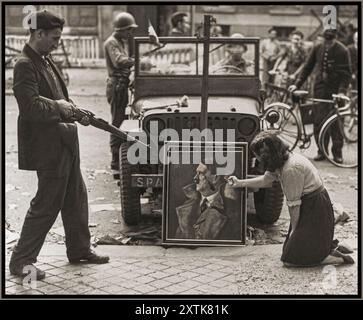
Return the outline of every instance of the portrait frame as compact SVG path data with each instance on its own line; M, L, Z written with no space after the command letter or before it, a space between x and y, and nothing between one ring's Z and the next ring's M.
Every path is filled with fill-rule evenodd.
M162 228L162 245L200 246L241 246L245 245L247 225L247 188L236 189L229 186L226 179L229 175L234 175L241 179L247 178L248 156L247 142L213 142L191 141L166 141L164 146L163 185ZM208 157L210 162L206 165L212 172L210 176L215 183L215 193L208 210L200 212L203 201L202 191L198 193L198 187L193 178L201 161L195 161L194 155L199 151L201 155L202 168ZM217 174L222 167L217 165L215 159L217 154L223 154L233 158L235 164L232 172L228 175L228 169L222 174ZM173 164L173 159L177 158L180 160L187 151L193 160L190 164L185 164L181 161ZM214 160L209 159L211 154Z

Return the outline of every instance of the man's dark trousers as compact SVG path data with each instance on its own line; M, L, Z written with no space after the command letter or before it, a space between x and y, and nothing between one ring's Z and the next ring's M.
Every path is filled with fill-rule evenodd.
M79 151L77 142L77 147L72 152L64 145L57 170L38 170L38 190L36 195L32 200L24 222L19 241L14 249L10 264L25 265L35 263L38 255L45 240L47 234L54 223L60 210L64 226L66 239L67 255L69 259L75 259L86 256L90 250L90 235L88 225L88 209L87 190L82 177L80 167Z
M317 146L319 146L318 141L319 133L325 121L329 115L333 114L334 107L333 104L324 103L320 103L313 107L313 116L314 122L313 124L314 136ZM342 157L343 137L341 133L337 122L331 126L331 129L326 138L324 142L327 150L331 136L332 142L332 149L331 151L334 157ZM329 88L323 81L317 82L314 86L314 97L319 99L323 99L332 100L332 95L339 91L337 88ZM319 147L318 153L323 154Z
M129 80L121 77L112 77L107 80L107 86L106 91L108 103L110 104L111 108L112 124L119 129L122 123L126 118L125 111L128 103L128 86ZM112 134L110 136L110 146L112 154L112 161L111 166L118 170L119 161L118 157L119 153L119 149L123 140Z

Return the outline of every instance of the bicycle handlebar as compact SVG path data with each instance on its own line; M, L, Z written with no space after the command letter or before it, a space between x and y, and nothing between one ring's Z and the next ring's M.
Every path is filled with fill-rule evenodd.
M326 99L312 98L308 98L307 100L314 102L330 103L333 104L337 101L342 100L348 103L349 103L351 99L345 95L341 94L332 94L332 96L333 100ZM303 90L296 90L291 93L297 97L301 97L305 96L310 92Z

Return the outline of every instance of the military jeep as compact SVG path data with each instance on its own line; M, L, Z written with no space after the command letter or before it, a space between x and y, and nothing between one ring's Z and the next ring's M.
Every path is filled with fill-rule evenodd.
M169 37L159 38L160 44L156 47L151 44L148 37L135 38L135 62L134 96L128 111L129 119L122 123L121 129L127 133L143 132L150 135L150 121L157 121L158 129L172 128L176 130L200 128L201 117L203 82L203 61L206 57L204 46L197 37ZM265 129L272 120L264 113L260 90L259 69L259 38L249 38L231 37L229 38L209 38L209 49L207 127L213 129L235 129L236 134L235 141L249 143L260 131ZM126 225L134 225L139 222L141 214L140 196L146 191L156 197L162 193L163 169L162 164L143 164L131 165L127 158L127 152L132 142L124 142L120 149L120 189L122 216ZM272 224L280 217L283 201L283 194L279 183L275 183L272 188L256 190L252 190L253 200L257 216L261 223ZM248 177L263 174L264 170L252 154L249 154L248 169ZM240 51L242 59L233 59L232 55ZM158 149L164 144L161 140ZM187 95L188 99L180 98Z

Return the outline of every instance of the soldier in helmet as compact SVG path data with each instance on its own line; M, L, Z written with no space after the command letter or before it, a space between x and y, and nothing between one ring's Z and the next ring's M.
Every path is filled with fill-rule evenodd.
M106 93L108 102L111 106L112 124L119 128L125 117L125 109L128 103L128 90L130 71L131 68L134 64L134 59L130 57L129 41L133 38L133 32L138 26L135 22L134 18L130 13L122 12L115 17L114 24L114 31L110 37L104 43L105 56L108 74ZM112 170L119 170L119 150L121 143L121 139L111 133L110 140L110 146L112 155L111 166Z

